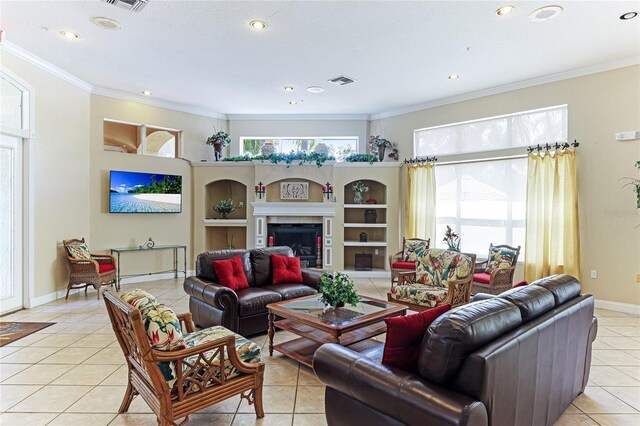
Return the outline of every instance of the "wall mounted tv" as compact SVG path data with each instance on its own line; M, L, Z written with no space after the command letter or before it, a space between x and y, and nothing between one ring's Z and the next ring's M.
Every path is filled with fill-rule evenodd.
M182 176L151 173L144 173L121 171L110 171L110 186L109 213L181 213Z

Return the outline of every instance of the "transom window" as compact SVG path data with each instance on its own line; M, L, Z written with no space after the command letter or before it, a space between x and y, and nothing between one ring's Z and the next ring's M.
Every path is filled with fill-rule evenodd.
M343 161L346 156L353 153L357 153L358 141L358 137L286 137L280 138L262 137L256 138L240 137L241 154L246 154L254 156L272 152L279 153L302 152L321 152L326 153L335 157L337 161Z

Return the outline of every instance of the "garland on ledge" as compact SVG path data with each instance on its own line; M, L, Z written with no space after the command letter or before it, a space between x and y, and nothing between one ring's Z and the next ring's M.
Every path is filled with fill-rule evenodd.
M266 155L259 155L255 156L247 155L236 156L223 158L223 161L239 162L244 161L269 161L274 164L282 162L286 163L287 168L295 161L299 161L298 165L302 165L305 163L314 164L318 167L320 167L327 161L331 161L335 160L335 157L322 153L312 152L314 153L296 152L294 153L273 153Z
M346 156L344 160L346 162L369 162L367 163L372 164L375 162L379 162L379 160L377 156L373 154L369 153L363 154L358 154L354 153Z

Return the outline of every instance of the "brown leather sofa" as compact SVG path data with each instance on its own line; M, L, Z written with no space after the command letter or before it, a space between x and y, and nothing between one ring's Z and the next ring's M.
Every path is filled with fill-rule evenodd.
M302 269L303 284L272 284L271 254L294 256L291 248L284 246L258 249L244 250L222 250L206 252L198 255L196 261L196 275L185 279L184 289L189 296L189 307L196 325L203 328L221 325L241 335L250 335L266 331L268 324L266 306L271 303L309 295L316 293L319 286L319 279L322 272ZM250 287L236 291L219 284L212 261L232 258L240 255L244 266L244 271Z
M418 375L381 364L383 345L358 353L334 344L323 345L314 355L314 369L320 380L326 384L325 403L326 418L329 425L353 425L356 418L358 424L383 425L552 425L576 397L584 391L589 375L592 345L597 333L593 296L581 294L580 282L568 275L556 275L535 282L528 286L509 290L499 295L451 310L434 321L426 332L421 345Z

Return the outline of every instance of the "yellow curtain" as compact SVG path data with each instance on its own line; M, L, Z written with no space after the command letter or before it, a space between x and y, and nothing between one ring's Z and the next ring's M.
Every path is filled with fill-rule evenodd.
M525 279L530 282L549 275L563 273L569 274L579 279L579 237L575 150L562 150L550 154L540 155L530 154L528 160L525 253Z
M419 238L426 239L431 238L432 246L434 241L436 220L435 211L436 190L434 164L424 163L425 164L405 165L406 189L406 203L405 238Z

